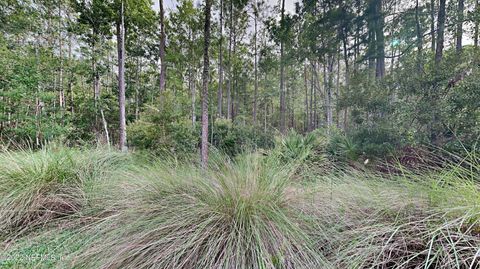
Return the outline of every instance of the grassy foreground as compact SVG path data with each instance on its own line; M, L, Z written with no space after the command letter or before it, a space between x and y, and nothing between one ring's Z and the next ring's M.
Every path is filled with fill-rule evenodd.
M273 154L266 156L251 154L231 160L219 155L213 156L209 169L203 171L195 165L163 160L141 161L133 157L106 150L81 150L59 148L36 152L3 152L0 156L0 268L480 268L480 166L477 161L464 161L438 171L392 175L334 169L322 173Z

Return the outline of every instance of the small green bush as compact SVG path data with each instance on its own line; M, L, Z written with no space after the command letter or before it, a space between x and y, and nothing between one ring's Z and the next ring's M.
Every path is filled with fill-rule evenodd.
M273 148L274 144L273 135L256 130L254 127L248 126L234 125L228 120L219 119L221 120L216 120L213 129L213 139L211 142L216 148L232 157L244 152L247 150L268 149Z

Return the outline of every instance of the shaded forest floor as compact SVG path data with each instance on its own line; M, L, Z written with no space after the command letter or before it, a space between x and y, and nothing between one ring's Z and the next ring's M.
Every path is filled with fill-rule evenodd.
M213 151L208 169L201 170L195 160L197 156L180 161L174 158L160 158L134 154L125 154L103 149L73 149L52 147L48 150L3 152L0 157L0 268L480 268L480 166L475 156L469 156L454 163L447 163L441 168L421 172L397 167L395 174L372 172L334 164L322 155L311 156L299 147L286 147L261 154L251 152L232 159Z

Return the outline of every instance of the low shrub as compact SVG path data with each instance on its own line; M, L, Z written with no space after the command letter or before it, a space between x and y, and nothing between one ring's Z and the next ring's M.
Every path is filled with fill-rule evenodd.
M254 151L260 149L269 149L274 147L274 139L272 134L257 130L254 126L249 126L235 125L229 120L220 119L215 121L213 128L212 140L210 142L218 149L231 157L238 155L247 151Z
M302 174L303 177L308 178L313 174L314 177L317 172L323 173L329 165L330 163L327 158L326 151L326 137L319 131L309 133L305 135L299 134L292 130L290 133L278 139L273 154L274 158L277 158L284 163L291 165L296 165L296 174Z

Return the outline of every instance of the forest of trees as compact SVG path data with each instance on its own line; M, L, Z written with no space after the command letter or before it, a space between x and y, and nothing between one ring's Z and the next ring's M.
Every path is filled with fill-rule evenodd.
M227 136L236 144L249 144L258 147L268 146L268 137L278 132L284 134L292 130L301 133L321 129L328 133L342 135L358 145L362 154L380 155L406 145L423 144L447 147L451 150L473 147L479 136L480 99L479 52L478 45L480 13L477 0L341 0L321 1L307 0L295 3L294 10L285 10L285 0L275 3L258 0L178 1L173 8L166 8L162 0L155 4L148 0L67 0L23 1L10 0L0 3L1 41L0 85L1 91L0 139L4 145L18 144L38 147L56 141L70 145L99 143L118 146L122 150L129 148L189 152L208 144L221 148Z

